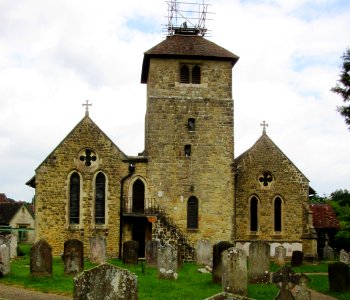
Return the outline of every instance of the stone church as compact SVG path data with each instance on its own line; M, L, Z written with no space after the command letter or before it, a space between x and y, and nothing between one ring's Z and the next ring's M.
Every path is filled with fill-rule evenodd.
M98 235L105 237L109 257L121 257L123 242L134 239L139 242L139 256L145 256L145 242L152 240L166 241L174 243L181 247L184 260L193 261L197 242L204 239L209 240L212 244L222 241L230 241L247 251L251 241L264 240L270 242L272 256L277 245L284 245L289 256L293 250L303 250L306 256L316 256L317 250L309 202L309 181L268 136L264 127L262 135L252 147L238 157L234 157L234 117L232 91L232 69L238 60L238 56L201 36L194 30L179 30L144 53L140 83L147 84L147 104L145 120L145 147L138 156L128 156L97 126L89 115L88 106L84 117L35 170L35 175L27 184L35 188L35 239L44 238L52 245L54 255L62 254L65 240L74 238L83 241L85 254L89 254L91 237Z

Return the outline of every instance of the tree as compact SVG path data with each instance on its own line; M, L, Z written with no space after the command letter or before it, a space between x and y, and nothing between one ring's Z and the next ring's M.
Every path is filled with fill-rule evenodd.
M335 87L331 88L331 91L338 94L342 97L344 102L349 104L343 106L339 106L337 109L340 114L345 118L345 122L349 127L350 130L350 48L347 48L347 49L342 56L343 62L341 72L339 76L339 80L337 82Z

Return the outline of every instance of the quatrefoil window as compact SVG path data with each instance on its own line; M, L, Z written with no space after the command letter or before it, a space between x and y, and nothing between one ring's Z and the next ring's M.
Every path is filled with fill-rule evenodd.
M273 181L273 177L271 173L269 172L263 172L262 175L259 176L259 182L265 187L266 187Z
M95 162L97 159L96 153L92 150L90 149L86 149L82 151L79 157L80 161L84 162L85 166L91 166L93 162Z

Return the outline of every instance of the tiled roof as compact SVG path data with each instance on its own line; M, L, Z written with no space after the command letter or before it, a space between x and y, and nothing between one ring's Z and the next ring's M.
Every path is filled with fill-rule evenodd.
M226 60L231 61L233 66L238 60L240 58L231 52L200 36L192 35L175 35L169 36L163 41L150 49L144 53L143 67L142 68L141 82L146 84L149 67L149 62L151 57L176 58L195 58L221 60Z
M18 202L14 202L16 203L0 203L0 225L8 225L11 220L13 217L23 204L24 203Z
M8 201L6 194L2 193L0 193L0 203L7 203Z
M329 204L310 204L311 209L313 213L313 224L315 228L332 228L339 229L340 227L339 221L336 216L335 212Z

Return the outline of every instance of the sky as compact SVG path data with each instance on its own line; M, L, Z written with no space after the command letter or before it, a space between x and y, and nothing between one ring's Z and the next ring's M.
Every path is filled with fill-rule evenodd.
M35 170L84 116L85 111L82 105L88 99L92 104L89 113L91 118L126 155L136 155L144 149L144 121L146 105L146 86L140 83L143 53L163 40L167 35L168 3L162 0L103 1L83 0L62 0L58 1L36 0L0 0L0 193L5 193L9 198L30 202L36 191L24 184L35 175ZM350 131L336 108L343 104L341 97L329 91L338 81L344 51L350 46L350 0L211 0L206 18L207 38L241 57L233 69L234 127L235 157L251 147L262 134L261 121L268 122L267 134L310 181L310 186L321 196L326 196L338 189L350 189Z

